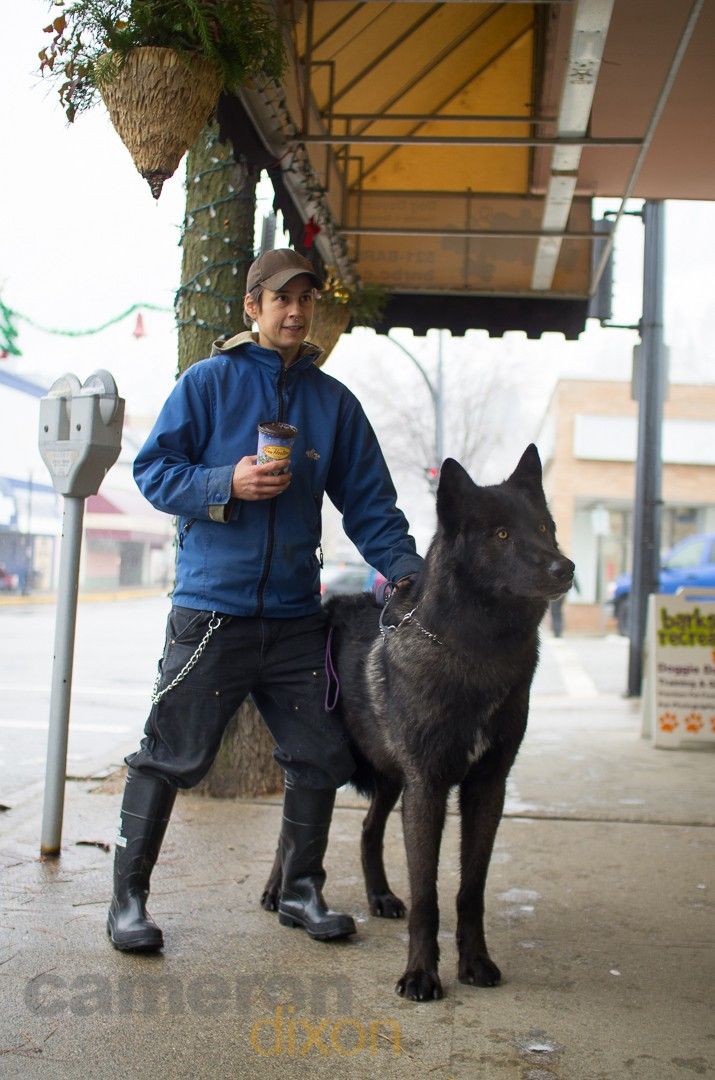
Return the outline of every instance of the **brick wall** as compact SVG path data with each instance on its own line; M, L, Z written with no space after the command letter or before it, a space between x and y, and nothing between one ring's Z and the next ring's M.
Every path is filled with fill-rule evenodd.
M630 399L630 383L611 381L581 380L562 380L557 385L549 407L555 421L555 440L553 457L546 465L545 486L561 539L566 547L570 538L574 505L576 497L632 502L635 488L635 466L633 462L578 460L573 456L573 433L575 417L580 414L637 417L637 404ZM681 503L715 501L715 467L707 466L666 464L663 468L663 496L666 501ZM715 386L671 385L664 411L665 418L715 420Z

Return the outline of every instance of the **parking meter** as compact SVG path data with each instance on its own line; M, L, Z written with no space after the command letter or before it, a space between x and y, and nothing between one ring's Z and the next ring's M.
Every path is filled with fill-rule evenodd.
M125 401L118 397L117 387L111 373L98 369L82 385L76 376L69 373L56 380L40 403L39 450L50 472L54 488L63 495L83 498L97 493L104 476L120 453Z
M49 470L54 488L64 496L62 538L58 586L53 668L41 846L42 856L57 856L60 851L63 812L76 613L84 503L86 497L97 493L106 473L120 454L125 402L118 395L116 384L110 372L101 369L90 375L82 385L76 375L69 373L56 380L40 403L39 451Z

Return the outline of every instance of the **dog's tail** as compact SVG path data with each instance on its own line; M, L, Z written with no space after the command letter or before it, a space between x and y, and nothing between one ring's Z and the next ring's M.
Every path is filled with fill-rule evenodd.
M367 799L371 799L376 793L377 787L375 769L363 756L355 745L351 741L350 745L352 753L356 763L356 767L355 771L348 782L360 794Z

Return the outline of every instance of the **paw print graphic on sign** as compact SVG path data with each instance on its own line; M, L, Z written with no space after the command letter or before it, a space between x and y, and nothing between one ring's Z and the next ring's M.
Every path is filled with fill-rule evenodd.
M659 717L659 725L661 730L665 732L673 732L678 726L678 721L677 716L673 713L666 712Z
M704 724L701 714L694 712L687 715L684 720L685 730L692 734L696 734L703 728Z

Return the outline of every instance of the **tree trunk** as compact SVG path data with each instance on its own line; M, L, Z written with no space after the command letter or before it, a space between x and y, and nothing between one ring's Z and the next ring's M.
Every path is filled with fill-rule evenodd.
M218 142L218 125L212 124L205 128L188 155L186 212L181 241L183 249L182 282L176 298L177 321L179 329L179 374L196 361L209 357L213 340L229 337L243 328L243 302L247 272L254 255L254 229L257 174L243 163L237 163L229 146ZM272 757L273 740L253 704L246 701L230 722L215 762L207 776L193 791L206 795L230 797L262 795L278 791L282 788L281 772Z
M177 323L179 328L178 363L179 373L198 360L208 357L214 340L227 337L243 329L243 304L247 271L254 257L254 231L257 173L243 163L235 161L230 145L219 143L217 123L205 127L187 158L186 209L181 242L183 249L182 282L176 298Z
M275 745L259 713L251 701L246 701L232 718L227 727L215 761L206 777L190 793L214 797L253 797L272 794L283 790L282 772L273 759L272 752Z

